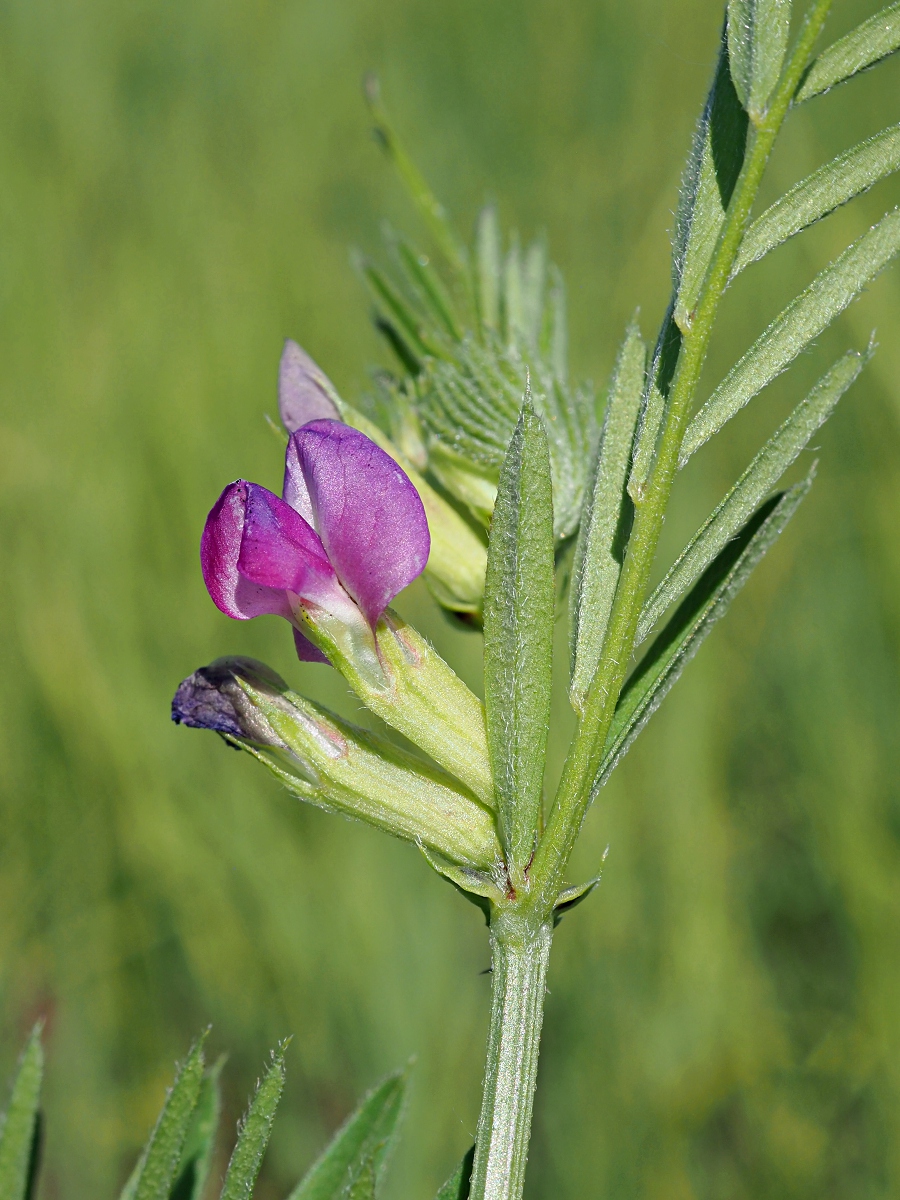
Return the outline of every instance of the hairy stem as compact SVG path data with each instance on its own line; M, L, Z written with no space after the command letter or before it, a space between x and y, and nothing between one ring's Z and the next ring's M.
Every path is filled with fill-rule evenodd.
M537 1071L546 977L552 934L552 924L523 921L513 910L498 914L491 925L492 980L492 1006L482 1103L470 1189L470 1200L519 1200L523 1188Z
M830 6L830 0L814 0L771 105L752 127L745 158L699 298L693 323L684 333L668 400L666 419L644 495L636 504L633 530L615 598L603 650L562 775L552 811L532 865L531 879L545 911L554 903L592 795L607 736L630 661L638 620L647 592L654 557L678 465L679 454L718 311L769 156Z

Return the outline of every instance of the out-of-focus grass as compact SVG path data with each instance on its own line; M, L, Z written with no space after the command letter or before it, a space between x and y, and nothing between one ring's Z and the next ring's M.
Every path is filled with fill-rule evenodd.
M236 1116L268 1045L292 1031L288 1086L260 1195L281 1196L362 1087L416 1053L415 1091L391 1195L428 1197L470 1140L476 1116L488 991L481 920L406 847L300 806L216 739L168 724L172 688L192 668L224 652L256 653L324 701L354 711L332 673L293 662L288 631L273 619L238 625L217 614L204 592L196 560L199 527L219 488L238 475L275 484L280 452L267 427L281 337L298 336L352 399L380 356L346 246L377 247L379 221L415 222L370 137L358 85L364 69L377 66L398 123L437 189L465 227L487 193L526 233L543 226L569 283L574 371L603 381L634 305L652 334L668 293L667 236L679 173L710 73L720 17L717 4L657 0L424 4L406 0L85 3L9 0L0 7L0 378L0 514L3 542L0 904L2 1072L35 1011L50 1016L46 1198L110 1196L155 1114L174 1058L210 1019L214 1047L229 1049L228 1108ZM590 818L576 866L586 873L612 845L602 891L563 924L554 952L529 1194L548 1197L880 1197L900 1188L900 695L900 273L883 276L823 344L692 465L666 532L669 549L690 532L829 355L879 329L880 354L821 436L821 478L800 516L621 769ZM712 383L784 300L900 195L891 182L752 271L729 299L708 375ZM900 63L892 63L798 113L772 168L781 187L854 140L896 120ZM475 683L478 643L448 628L416 587L404 608ZM838 2L831 30L841 32L874 6Z

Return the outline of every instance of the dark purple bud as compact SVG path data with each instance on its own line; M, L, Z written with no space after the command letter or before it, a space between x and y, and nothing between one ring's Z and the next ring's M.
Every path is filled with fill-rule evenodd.
M326 375L294 340L286 339L280 363L278 390L280 415L286 429L291 433L311 421L324 418L336 419L340 416L331 396L334 390Z
M418 492L399 465L363 433L334 420L319 420L307 424L292 435L286 456L285 497L300 512L308 513L342 585L357 602L373 628L392 598L424 570L430 549L428 522Z
M287 685L278 675L264 664L249 658L235 657L220 659L196 671L179 685L172 702L172 718L175 723L197 728L203 728L262 745L282 748L284 744L246 694L238 681L242 679L257 690L280 694L287 690Z

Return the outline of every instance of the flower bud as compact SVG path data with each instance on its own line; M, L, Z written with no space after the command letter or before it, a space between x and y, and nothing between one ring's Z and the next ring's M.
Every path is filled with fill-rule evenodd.
M290 690L274 671L250 658L225 658L199 670L181 683L172 704L173 721L191 726L212 729L259 759L295 794L323 808L363 820L394 835L415 842L463 866L491 872L502 857L492 813L455 780L376 735L347 723Z

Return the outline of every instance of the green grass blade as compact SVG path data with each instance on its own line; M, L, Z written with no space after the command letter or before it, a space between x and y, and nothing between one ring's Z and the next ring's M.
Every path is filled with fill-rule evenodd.
M353 1179L365 1162L372 1160L377 1181L383 1176L403 1107L408 1073L403 1071L391 1075L369 1092L335 1135L330 1144L290 1195L289 1200L338 1200L349 1178Z
M33 1029L20 1058L7 1109L0 1119L0 1197L4 1200L27 1200L33 1183L39 1127L39 1103L44 1063L44 1058L41 1040L42 1023L37 1023Z
M202 1085L204 1073L203 1046L207 1034L203 1034L192 1047L186 1060L177 1070L174 1083L139 1161L121 1194L120 1200L168 1200L180 1162L183 1148Z
M851 302L880 272L900 250L900 209L895 209L869 230L815 278L810 286L783 311L735 366L690 423L681 450L681 466L685 464L693 453L792 362Z
M480 321L483 328L499 333L500 321L501 274L501 238L497 211L495 205L487 205L481 211L478 217L476 229L476 262L477 282L476 291Z
M810 488L814 474L815 467L804 481L770 500L758 510L740 533L717 557L679 607L630 677L621 695L607 740L604 757L594 785L594 795L604 783L666 696L715 623L725 612L756 566L783 530Z
M470 1180L475 1150L474 1144L467 1152L451 1177L446 1181L437 1194L435 1200L468 1200L470 1189Z
M796 102L802 102L822 93L873 66L900 48L900 1L886 7L821 53L812 63L797 92Z
M179 1168L175 1183L170 1192L169 1200L201 1200L211 1168L221 1109L219 1078L225 1061L224 1056L204 1075L197 1101L185 1139Z
M851 352L840 359L817 384L758 453L734 486L690 541L645 605L638 624L635 646L643 642L666 609L688 591L730 539L737 534L763 499L806 446L813 435L829 417L840 399L856 379L871 355Z
M723 36L716 72L696 135L686 174L680 192L673 249L673 263L676 298L673 318L683 332L690 328L700 289L713 253L721 226L744 159L748 126L748 117L735 90L730 70L727 38Z
M516 883L532 856L539 819L550 710L553 629L555 614L553 512L549 451L543 423L526 401L512 437L501 471L490 534L485 589L484 626L484 671L488 743L493 771L500 838Z
M258 1088L240 1127L239 1135L230 1160L219 1200L250 1200L270 1137L285 1078L284 1056L289 1041L284 1041L272 1054L272 1061Z
M587 491L575 553L570 594L571 679L570 698L574 708L579 711L598 662L623 560L632 508L626 489L634 436L645 382L647 348L634 321L628 328L611 382L593 481Z
M760 259L771 250L867 190L880 180L900 169L900 123L864 141L828 163L791 189L756 220L744 236L732 273L732 278L751 263Z
M779 79L787 47L791 16L791 0L729 0L727 8L727 34L732 76L738 96L744 108L754 116L762 113Z

